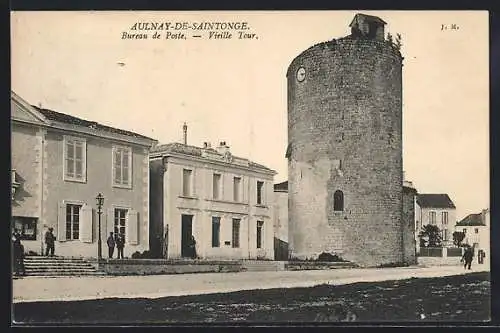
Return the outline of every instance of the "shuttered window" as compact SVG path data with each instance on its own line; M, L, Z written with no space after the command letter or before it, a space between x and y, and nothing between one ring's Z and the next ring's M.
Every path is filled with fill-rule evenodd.
M86 182L86 140L77 138L69 137L64 137L64 180Z
M80 220L80 210L82 206L73 204L66 204L66 240L79 240Z
M232 222L232 247L235 248L239 248L240 246L240 219L233 219Z
M264 222L262 221L257 221L257 232L256 236L257 246L255 247L259 248L262 248L262 242L263 230Z
M192 196L192 170L187 169L183 169L182 188L182 192L183 196Z
M233 200L236 202L240 202L241 200L241 177L234 177L233 180Z
M263 188L264 182L260 181L257 181L257 204L263 204Z
M220 247L220 217L213 216L212 219L212 246L213 248Z
M127 210L125 209L115 209L114 214L114 231L115 235L120 234L125 237L126 227L126 220Z
M221 198L221 174L214 173L213 176L213 199L217 199L216 200Z
M123 147L113 146L113 185L121 187L128 187L128 188L132 186L132 151L130 147Z

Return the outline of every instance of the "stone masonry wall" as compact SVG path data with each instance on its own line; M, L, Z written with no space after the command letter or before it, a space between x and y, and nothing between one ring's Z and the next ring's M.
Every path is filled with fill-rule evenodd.
M404 249L404 262L407 264L412 265L417 263L416 252L415 227L415 196L417 195L417 191L415 189L407 187L403 187L403 209Z
M289 187L289 212L291 256L301 259L315 257L322 252L340 253L343 258L364 266L403 263L402 187L402 58L399 52L385 42L372 40L342 39L318 44L307 50L293 60L287 72L288 88ZM333 197L336 189L344 192L344 210L340 212L333 211ZM300 67L304 67L306 71L305 79L300 83L295 75Z

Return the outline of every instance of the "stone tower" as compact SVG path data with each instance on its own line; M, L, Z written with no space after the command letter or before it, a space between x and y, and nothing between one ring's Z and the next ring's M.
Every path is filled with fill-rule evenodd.
M288 97L288 145L287 152L289 176L289 235L290 256L298 259L313 258L324 252L338 255L362 266L374 266L388 264L402 264L405 260L403 212L402 125L402 57L397 47L384 39L384 21L377 17L357 13L350 25L351 35L315 45L304 51L293 60L287 71Z

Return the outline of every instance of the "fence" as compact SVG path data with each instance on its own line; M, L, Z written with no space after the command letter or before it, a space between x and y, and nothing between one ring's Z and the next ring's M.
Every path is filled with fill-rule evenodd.
M419 256L422 257L442 257L443 255L443 248L425 247L421 247L420 250Z
M461 257L463 253L463 248L448 248L447 251L447 256L450 257Z

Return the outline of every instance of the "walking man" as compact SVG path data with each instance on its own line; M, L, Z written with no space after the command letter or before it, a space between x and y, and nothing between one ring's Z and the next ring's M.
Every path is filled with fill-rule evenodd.
M122 234L118 234L116 238L116 245L118 252L118 259L123 259L124 257L123 253L124 249L124 245L125 241L124 237Z
M473 258L473 248L469 246L469 247L466 248L464 253L462 259L464 263L464 269L468 269L469 270L471 269L471 265Z
M54 256L55 248L55 242L56 238L53 233L53 229L54 228L50 227L49 228L45 235L46 252L46 256L49 256L49 252L51 257Z
M110 232L110 234L108 238L107 237L108 252L108 256L109 258L113 258L113 256L115 245L115 240L113 236L113 232Z

